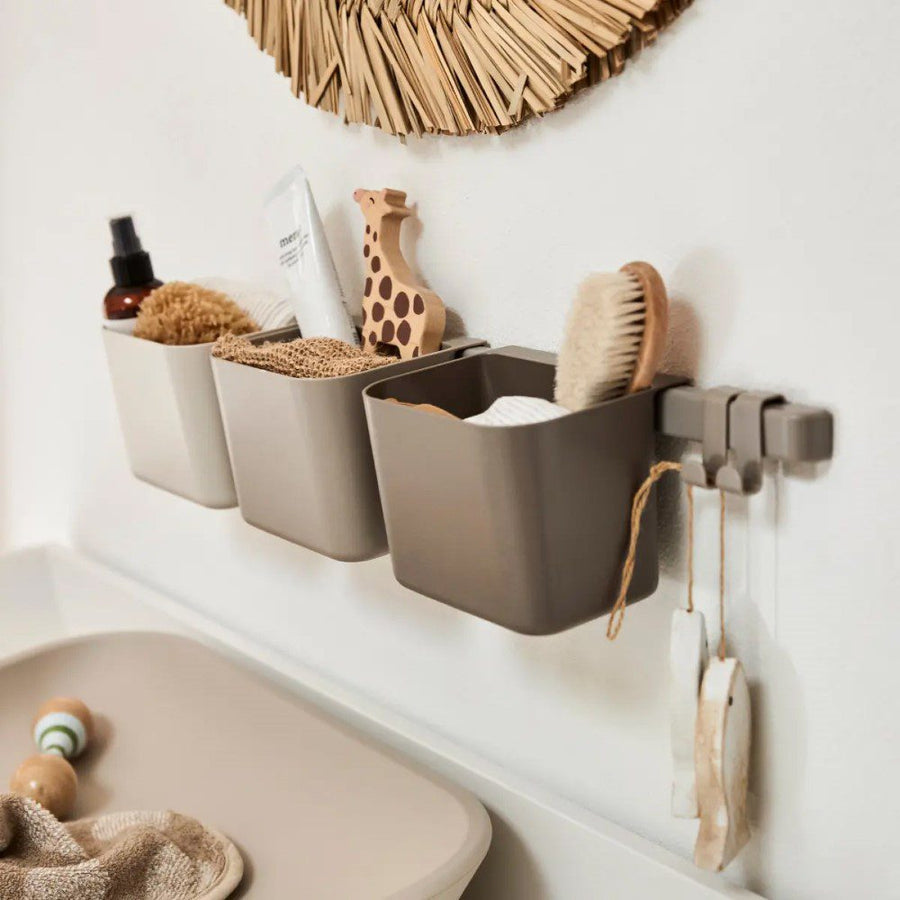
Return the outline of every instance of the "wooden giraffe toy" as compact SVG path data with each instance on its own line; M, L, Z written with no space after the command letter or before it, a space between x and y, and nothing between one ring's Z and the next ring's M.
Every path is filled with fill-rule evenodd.
M366 221L364 251L367 267L363 304L362 340L366 352L373 353L381 346L397 348L401 359L411 359L440 349L446 323L446 311L443 303L437 295L417 282L401 252L399 238L402 220L413 213L406 205L406 193L394 190L371 191L360 189L354 192L354 199L359 205Z

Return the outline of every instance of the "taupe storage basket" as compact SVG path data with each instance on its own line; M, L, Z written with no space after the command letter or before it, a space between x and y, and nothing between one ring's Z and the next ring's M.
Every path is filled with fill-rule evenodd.
M213 359L213 367L242 516L249 524L341 561L360 561L386 554L387 543L362 399L362 389L390 373L404 373L450 360L465 349L484 343L473 339L456 339L445 343L439 352L379 369L335 378L296 378L220 359ZM258 337L255 341L296 339L298 331L291 329Z
M237 502L210 362L211 343L185 346L168 346L104 328L103 335L118 413L131 469L138 478L205 506L216 508L234 507Z
M462 418L480 413L501 395L526 395L553 399L554 356L514 347L471 356L432 368L379 381L365 390L365 402L395 576L406 587L521 633L553 634L611 611L628 542L631 499L650 467L654 448L655 399L658 390L681 379L659 378L654 388L547 422L511 427L484 427L386 401L435 404ZM630 601L646 597L655 590L658 578L655 505L651 503L644 516Z

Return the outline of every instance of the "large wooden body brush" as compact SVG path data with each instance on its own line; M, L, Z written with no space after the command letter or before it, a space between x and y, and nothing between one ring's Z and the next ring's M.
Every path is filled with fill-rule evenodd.
M555 397L557 403L574 411L650 387L659 367L665 346L668 323L668 300L664 283L655 268L646 262L631 262L617 272L592 275L582 283L570 312L557 366Z

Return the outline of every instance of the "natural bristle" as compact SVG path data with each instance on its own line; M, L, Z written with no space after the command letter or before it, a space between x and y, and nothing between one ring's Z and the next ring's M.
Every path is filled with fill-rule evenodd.
M636 367L645 331L646 306L640 280L628 271L592 275L581 284L569 315L556 375L556 401L571 410L578 410L621 395L627 391Z

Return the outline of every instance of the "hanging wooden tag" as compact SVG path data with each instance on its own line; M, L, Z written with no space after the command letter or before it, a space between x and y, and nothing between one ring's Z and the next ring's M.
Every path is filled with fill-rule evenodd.
M670 722L673 771L672 790L672 815L683 818L698 818L699 812L695 773L695 739L701 682L708 662L708 644L704 615L698 611L675 610L672 617L670 651Z
M696 866L711 871L720 871L732 861L749 839L750 833L746 812L751 734L751 715L750 698L742 664L735 658L714 658L709 663L702 681L696 728L695 759L700 825L694 856Z

